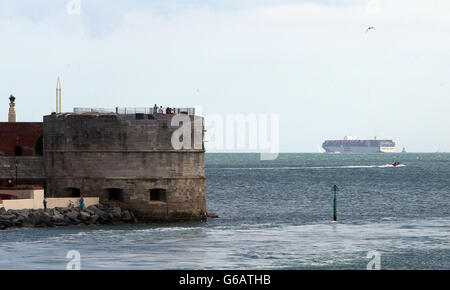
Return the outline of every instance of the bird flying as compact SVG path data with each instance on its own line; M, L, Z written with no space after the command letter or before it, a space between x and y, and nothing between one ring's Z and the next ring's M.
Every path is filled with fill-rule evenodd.
M366 29L366 33L371 29L375 30L376 29L372 26L371 26Z

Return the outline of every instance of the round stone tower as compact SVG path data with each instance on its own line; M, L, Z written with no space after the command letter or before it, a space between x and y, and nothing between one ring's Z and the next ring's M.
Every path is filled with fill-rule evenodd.
M203 118L195 116L187 116L198 126L192 126L191 135L200 132L201 141L194 146L177 150L172 147L172 134L180 127L171 125L172 114L142 114L124 115L112 113L64 113L44 116L44 160L47 179L47 195L55 197L84 196L99 196L102 203L108 203L133 211L137 217L146 220L198 220L204 217L206 210L206 196L204 166Z

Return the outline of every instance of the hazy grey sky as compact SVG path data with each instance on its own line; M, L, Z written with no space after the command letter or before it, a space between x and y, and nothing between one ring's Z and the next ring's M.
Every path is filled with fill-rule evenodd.
M69 15L66 10L67 0L0 0L0 94L4 108L0 121L7 121L8 95L13 92L17 99L18 121L42 121L42 116L55 110L55 88L57 75L62 77L63 111L71 111L73 107L107 107L124 106L149 107L156 103L176 107L202 105L204 113L280 113L280 150L291 152L316 152L324 139L340 138L349 133L361 138L371 138L375 135L396 140L400 151L404 145L408 151L450 151L450 1L379 0L277 1L223 0L203 1L161 0L155 1L81 0L81 15ZM368 26L377 28L365 33Z

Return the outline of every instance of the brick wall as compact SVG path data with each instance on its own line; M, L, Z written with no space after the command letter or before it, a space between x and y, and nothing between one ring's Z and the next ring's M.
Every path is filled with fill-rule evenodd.
M15 147L20 147L22 152L22 156L35 156L40 154L37 142L42 142L39 140L43 135L43 123L35 123L31 122L27 123L23 122L14 122L10 123L2 122L0 124L0 155L7 156L15 156Z

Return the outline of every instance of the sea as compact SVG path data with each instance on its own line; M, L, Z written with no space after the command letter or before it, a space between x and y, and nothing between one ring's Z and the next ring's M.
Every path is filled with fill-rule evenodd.
M450 269L450 153L346 154L314 154L286 153L271 161L260 161L260 154L219 154L207 153L205 159L208 212L216 213L220 217L203 222L103 226L79 226L55 228L23 228L0 231L0 269L64 269L77 267L83 269L249 269L253 270L290 269ZM337 185L337 221L333 220L333 185ZM396 161L401 162L402 166L391 166Z

